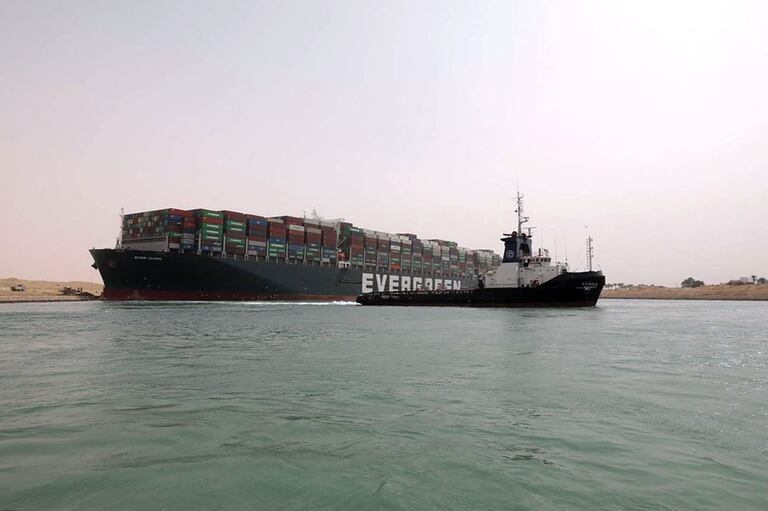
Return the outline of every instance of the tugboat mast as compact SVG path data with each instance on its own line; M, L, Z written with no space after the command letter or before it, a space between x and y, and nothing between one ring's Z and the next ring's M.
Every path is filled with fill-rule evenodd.
M524 195L517 190L516 201L517 206L515 211L518 216L518 226L517 231L519 235L523 233L523 229L522 224L529 222L529 217L524 216L523 211L524 206L523 201Z

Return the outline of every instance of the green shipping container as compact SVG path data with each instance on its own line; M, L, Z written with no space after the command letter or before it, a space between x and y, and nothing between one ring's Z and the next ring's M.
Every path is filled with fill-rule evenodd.
M223 213L217 211L209 210L199 210L198 209L197 214L202 217L215 218L222 218L224 217Z

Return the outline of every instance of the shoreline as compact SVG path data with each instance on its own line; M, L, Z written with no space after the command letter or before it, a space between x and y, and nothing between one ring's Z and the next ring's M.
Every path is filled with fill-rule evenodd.
M707 285L695 288L675 288L659 286L636 287L620 289L603 290L600 299L637 299L660 300L711 300L738 301L768 301L768 284L751 284L735 286L723 284Z
M30 280L14 278L0 278L0 303L36 303L93 301L98 299L102 293L103 288L102 284L82 281L50 281ZM88 293L88 295L68 294L61 293L63 288L69 288L73 290L81 289L83 293ZM12 291L11 287L21 285L25 286L25 291Z
M766 298L744 298L722 297L664 297L666 296L650 297L624 296L607 296L601 295L599 299L617 300L621 299L630 300L671 300L702 301L746 301L753 302L768 301Z
M0 298L0 305L8 304L27 303L52 303L75 302L87 302L100 301L100 297L93 298L79 297L74 296L70 297L63 296L60 298L38 297L33 297L17 300L11 300Z

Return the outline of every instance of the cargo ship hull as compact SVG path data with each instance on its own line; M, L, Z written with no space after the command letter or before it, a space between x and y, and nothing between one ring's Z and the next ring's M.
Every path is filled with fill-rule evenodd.
M184 300L221 301L267 301L282 300L305 301L353 301L362 293L416 289L422 286L426 289L470 289L476 287L477 281L471 277L452 277L404 272L367 271L356 267L340 268L335 265L324 265L266 261L262 260L167 252L109 249L92 249L91 254L104 282L103 298L109 300Z

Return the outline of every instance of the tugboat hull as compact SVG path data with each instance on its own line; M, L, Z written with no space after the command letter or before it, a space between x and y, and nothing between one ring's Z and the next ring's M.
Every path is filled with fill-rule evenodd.
M510 308L515 307L578 307L595 306L605 282L605 276L600 272L564 273L537 287L499 288L487 288L464 291L429 292L398 292L365 294L358 297L357 302L364 305L425 306L449 306Z

